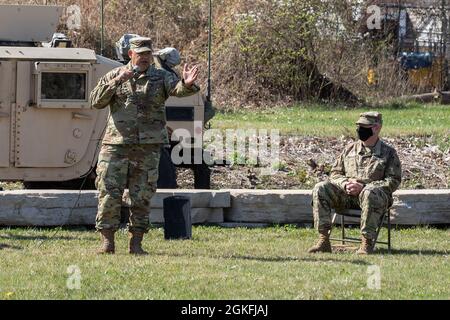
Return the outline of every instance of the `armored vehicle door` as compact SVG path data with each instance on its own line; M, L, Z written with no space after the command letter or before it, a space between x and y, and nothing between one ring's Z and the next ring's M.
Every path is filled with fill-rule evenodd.
M12 101L14 101L12 94L13 83L14 77L10 77L13 73L13 63L9 61L0 61L0 151L0 167L9 167L10 159L10 150L11 128L11 113Z
M89 94L92 84L92 67L90 63L78 62L40 62L18 61L17 66L17 89L15 117L15 167L22 167L59 168L72 166L84 157L95 123L95 112L89 108Z
M1 178L7 180L44 181L63 181L79 178L88 172L95 162L98 144L105 126L108 111L92 109L89 102L89 94L99 77L120 64L95 54L93 50L74 48L54 48L0 47L0 168L6 168L0 171Z

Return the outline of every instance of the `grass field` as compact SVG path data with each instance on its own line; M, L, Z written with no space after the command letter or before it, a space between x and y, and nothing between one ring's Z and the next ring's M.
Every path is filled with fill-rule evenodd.
M118 234L117 253L113 256L97 256L94 252L99 243L97 234L90 230L62 230L56 233L50 229L0 229L0 299L450 299L449 230L425 228L394 230L393 235L394 252L389 256L381 246L378 254L362 257L350 252L312 255L304 252L316 240L315 230L286 226L261 229L229 229L213 227L194 227L192 241L164 241L162 228L153 228L145 240L144 248L152 253L144 257L134 257L126 253L127 237L123 231ZM380 289L369 287L378 267L380 272ZM78 283L76 277L78 273L81 277ZM358 235L355 228L352 235Z
M305 105L286 108L274 108L256 111L250 110L244 110L233 112L219 113L212 121L212 128L225 129L235 128L244 129L250 128L257 129L278 129L283 134L328 137L334 137L342 135L355 135L355 122L361 112L370 111L370 109L346 109L342 107L335 107L324 105ZM438 105L407 104L382 107L375 109L383 114L384 121L382 135L391 137L410 136L433 136L436 142L444 146L450 146L450 106Z
M127 255L127 235L123 230L117 234L117 254L113 256L97 256L95 250L99 244L99 236L93 230L77 229L50 229L0 228L0 300L5 299L446 299L450 299L450 284L449 251L450 229L417 228L393 230L394 253L390 255L381 247L375 255L363 257L350 252L310 255L305 252L316 240L315 230L288 226L281 226L262 229L232 229L198 226L193 229L193 241L164 241L162 228L153 228L145 239L144 246L151 254L142 258ZM231 128L278 129L284 134L330 137L341 135L354 135L354 123L362 109L346 109L321 106L304 106L260 111L241 111L233 113L219 113L212 122L212 128L227 129ZM406 136L426 136L445 150L450 147L450 107L437 105L411 105L406 108L380 108L385 120L383 134L391 137ZM370 287L378 271L380 271L380 289ZM355 229L349 232L356 237L359 231Z

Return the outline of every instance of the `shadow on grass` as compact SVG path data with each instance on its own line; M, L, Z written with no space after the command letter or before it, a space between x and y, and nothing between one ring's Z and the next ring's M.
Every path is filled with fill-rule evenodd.
M69 236L59 236L51 237L53 236L35 235L30 236L22 235L11 235L3 236L5 235L0 235L0 239L17 240L31 240L29 241L38 240L78 240L78 238Z
M437 256L448 255L449 253L448 251L434 250L430 250L424 249L426 250L412 249L391 249L391 254L394 255L420 255ZM384 254L389 255L387 248L379 248L381 249L377 249L374 255L380 254Z
M327 254L323 258L315 257L300 257L278 256L266 257L246 255L231 255L227 256L209 255L195 255L196 257L203 256L201 257L228 259L235 259L255 261L266 262L323 262L344 263L348 263L360 265L372 265L368 262L360 259L336 259L331 257ZM191 255L184 254L178 253L171 253L155 252L154 254L161 256L186 257Z
M16 246L12 246L7 244L0 244L0 250L5 249L23 250L23 247Z
M248 260L255 260L265 262L286 262L290 261L295 262L323 262L344 263L348 263L360 265L370 265L372 264L364 260L350 259L352 260L346 259L337 259L325 257L323 259L319 259L311 257L267 257L245 256L236 256L234 255L229 258Z

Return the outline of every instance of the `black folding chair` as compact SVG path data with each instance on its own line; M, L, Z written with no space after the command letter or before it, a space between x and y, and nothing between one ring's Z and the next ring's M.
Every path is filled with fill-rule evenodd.
M391 253L391 208L388 208L381 218L376 231L376 235L372 245L372 250L374 250L376 243L387 245L388 249L388 253ZM341 238L334 238L330 237L330 240L335 241L340 241L344 245L346 242L361 243L361 240L356 238L347 237L345 233L345 217L361 218L361 209L339 209L341 210L336 210L332 218L332 225L336 224L337 216L340 215L341 217L340 221L341 227ZM388 237L387 242L382 241L378 241L379 232L385 221L386 219L387 223ZM331 229L330 234L331 236Z

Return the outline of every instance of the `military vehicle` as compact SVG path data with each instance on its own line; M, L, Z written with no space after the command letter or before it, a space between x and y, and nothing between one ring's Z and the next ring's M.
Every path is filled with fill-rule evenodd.
M26 188L63 188L67 189L92 188L95 177L95 167L100 145L108 115L108 109L98 110L91 108L88 96L102 75L123 64L117 61L96 54L92 49L72 48L70 40L60 34L54 34L63 10L60 6L12 5L0 5L0 181L23 181ZM193 133L203 130L204 108L204 99L198 94L187 98L171 98L166 102L168 126L172 129L184 128ZM209 188L209 170L205 164L197 165L197 177L196 188Z

